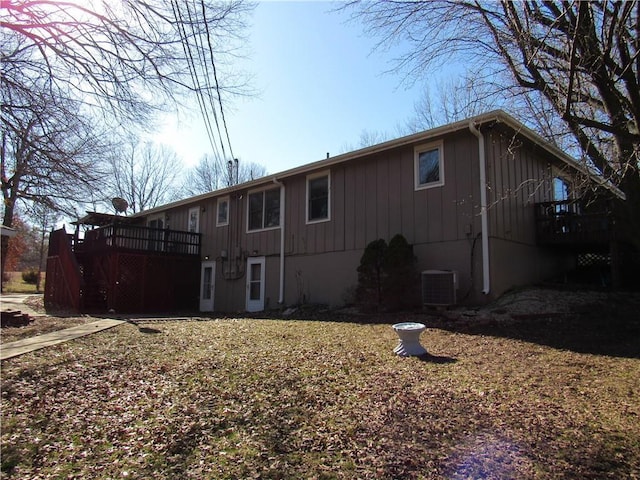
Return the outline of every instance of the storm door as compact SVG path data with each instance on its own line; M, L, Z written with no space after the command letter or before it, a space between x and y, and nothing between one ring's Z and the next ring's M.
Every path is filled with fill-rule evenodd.
M265 257L252 257L247 259L247 267L246 302L246 310L249 312L255 312L264 310L265 300Z
M200 303L200 311L205 312L214 310L215 275L215 261L203 261L201 268Z

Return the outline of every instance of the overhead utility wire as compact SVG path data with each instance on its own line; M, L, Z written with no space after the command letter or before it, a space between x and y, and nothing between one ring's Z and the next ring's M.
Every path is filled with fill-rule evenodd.
M186 56L190 74L195 90L200 110L202 114L207 134L215 156L220 157L214 140L213 130L209 121L203 99L201 93L202 89L200 85L199 78L195 69L195 62L194 62L186 30L184 27L184 20L182 17L181 12L177 4L172 1L172 6L181 37L182 46Z
M176 0L172 0L171 4L175 20L177 22L182 45L186 56L190 74L196 91L199 107L203 116L203 119L209 140L213 150L214 155L220 159L218 148L214 139L213 129L211 123L205 104L204 98L202 96L202 89L195 67L195 63L191 51L191 47L189 43L186 30L184 27L184 20Z
M206 59L204 42L202 41L198 30L197 34L194 25L194 23L188 3L186 3L187 12L189 19L189 23L193 32L201 68L203 69L204 78L206 83L206 93L210 103L213 116L218 134L218 138L221 146L224 158L226 159L226 153L217 113L216 112L216 105L212 93L213 88L212 87L209 80L210 76L208 66ZM203 11L203 21L206 27L206 15ZM194 13L198 10L194 0Z
M204 93L209 91L210 87L208 84L204 89L201 83L198 69L191 50L191 44L187 42L187 47L189 54L190 65L192 69L195 85L196 83L196 94L198 95L199 105L206 128L211 146L215 157L220 159L220 154L218 149L218 145L207 107L207 100ZM199 36L193 26L193 22L187 3L186 5L189 16L189 24L191 28L191 36L194 40L195 46L199 60L198 64L202 66L201 55L201 48L198 44L198 40ZM226 154L222 143L220 134L218 132L218 139L222 148L222 159ZM181 15L182 26L184 30L184 38L188 38L184 24L184 20ZM208 72L204 72L204 79L208 82ZM180 15L182 11L178 8ZM215 112L213 112L216 123Z
M207 38L213 70L217 94L219 106L224 128L226 135L227 141L232 158L236 158L234 157L232 148L222 102L216 68L214 60L214 55L211 40L209 28L206 16L206 10L204 0L201 0L202 13L206 31Z

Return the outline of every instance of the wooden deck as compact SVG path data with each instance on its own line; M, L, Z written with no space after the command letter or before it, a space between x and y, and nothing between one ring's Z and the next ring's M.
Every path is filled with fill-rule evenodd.
M616 218L610 204L586 205L578 200L566 200L568 201L547 202L536 204L536 215L537 241L539 245L559 245L579 247L599 245L608 246L609 242L617 239Z
M142 226L122 225L111 225L87 231L83 239L74 238L73 250L78 254L95 253L107 250L123 250L144 253L196 256L200 255L201 234L192 232L163 229L156 229Z
M101 312L114 311L122 313L149 312L163 312L196 309L199 289L200 247L201 235L197 233L144 227L140 226L111 224L85 232L84 238L66 233L63 229L51 233L47 266L48 279L45 291L45 307L50 308L66 308L83 312Z

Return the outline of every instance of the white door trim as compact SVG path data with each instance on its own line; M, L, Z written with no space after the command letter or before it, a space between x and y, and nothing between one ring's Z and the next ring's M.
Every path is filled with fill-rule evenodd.
M199 309L203 312L209 312L214 310L215 285L216 263L215 261L203 261L201 265L200 299L200 304Z
M265 257L249 257L247 260L247 265L246 276L247 280L246 285L246 310L249 312L256 312L264 310L265 304Z

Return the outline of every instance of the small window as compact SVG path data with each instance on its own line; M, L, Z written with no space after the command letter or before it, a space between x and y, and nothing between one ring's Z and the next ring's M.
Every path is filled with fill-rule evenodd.
M564 179L560 177L555 177L553 180L553 197L554 201L567 201L569 198L569 186L568 182Z
M326 221L330 219L330 176L328 172L307 176L307 223Z
M228 225L229 221L229 197L218 198L217 205L217 209L216 226L223 226Z
M147 225L149 228L158 229L164 229L163 216L150 216L148 219Z
M442 142L429 144L416 147L414 151L415 171L415 186L416 190L440 186L444 184L443 156L443 146Z
M574 213L578 213L574 211L577 205L569 201L570 193L568 182L564 178L558 177L553 177L553 199L555 203L554 206L555 213L559 214Z
M248 205L248 231L279 227L280 223L280 188L260 191L249 194Z

